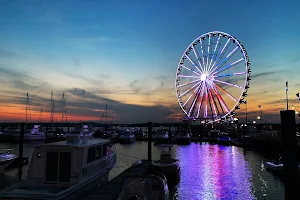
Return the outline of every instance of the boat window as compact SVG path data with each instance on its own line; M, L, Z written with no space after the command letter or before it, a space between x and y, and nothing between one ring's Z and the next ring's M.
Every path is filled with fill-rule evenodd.
M103 148L102 153L102 154L104 158L107 154L107 144L102 145Z
M59 165L59 182L68 182L70 181L71 171L71 152L60 152Z
M90 147L88 151L87 163L89 163L95 161L95 147Z
M102 145L100 145L96 147L95 148L96 160L102 158L102 152L101 154Z
M57 181L58 169L58 152L47 152L46 170L46 181Z

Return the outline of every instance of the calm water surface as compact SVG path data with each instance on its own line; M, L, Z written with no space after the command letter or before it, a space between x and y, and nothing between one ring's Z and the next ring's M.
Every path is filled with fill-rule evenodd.
M263 163L268 160L261 155L252 151L245 151L241 148L230 146L224 146L205 143L193 143L189 145L180 146L174 145L173 156L180 160L180 165L181 169L180 174L181 179L179 184L170 189L171 199L186 200L190 200L197 199L201 200L228 199L246 200L255 199L266 199L279 200L284 199L284 186L282 181L271 173L265 170ZM133 163L141 159L147 159L147 142L136 142L135 144L127 145L116 144L117 150L117 161L116 165L109 175L111 179L126 169ZM0 188L16 180L18 172L17 170L12 170L0 176ZM24 156L30 157L33 151L33 147L38 143L28 143L24 145ZM152 152L152 159L159 159L159 149L153 145ZM0 144L0 148L14 147L17 151L18 146L9 144ZM26 173L26 166L23 171L23 177Z

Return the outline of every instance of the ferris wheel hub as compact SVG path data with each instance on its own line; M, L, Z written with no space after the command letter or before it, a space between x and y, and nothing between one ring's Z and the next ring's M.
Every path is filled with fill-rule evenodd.
M200 77L201 81L205 81L207 77L207 76L204 72Z

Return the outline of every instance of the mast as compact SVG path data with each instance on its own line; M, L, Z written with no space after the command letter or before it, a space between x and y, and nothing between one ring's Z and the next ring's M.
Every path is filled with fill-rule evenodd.
M39 119L39 123L43 122L42 121L42 109L41 107Z
M65 120L65 123L67 123L67 119L66 106L64 92L62 95L61 106L62 117L61 115L62 119L62 124L63 124Z
M51 91L51 95L50 106L50 122L52 125L54 118L54 102L53 95L53 91Z
M25 122L28 123L28 115L29 113L30 123L32 121L31 118L31 111L30 106L29 95L27 92L26 99L26 117Z

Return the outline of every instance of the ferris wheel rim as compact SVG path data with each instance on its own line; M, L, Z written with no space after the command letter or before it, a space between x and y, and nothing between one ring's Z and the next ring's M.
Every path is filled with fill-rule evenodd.
M204 37L208 36L208 39L212 34L214 38L217 34L219 37L223 36L227 36L229 40L230 39L234 41L237 45L243 56L243 60L245 69L244 83L241 91L239 97L238 97L236 102L232 108L225 114L222 116L217 116L216 118L212 117L212 121L210 122L217 122L230 116L232 119L232 113L234 113L244 100L246 95L249 88L251 73L250 62L247 51L246 50L241 42L235 37L234 36L224 32L220 31L210 31L199 36L190 43L185 50L181 56L177 66L175 82L175 90L178 103L180 106L181 110L185 113L188 118L198 119L202 118L200 118L191 117L182 104L180 94L178 87L178 83L177 83L179 79L178 75L180 75L180 69L182 68L183 60L187 52L193 48L193 45L200 40ZM207 118L203 118L202 119L206 119Z

